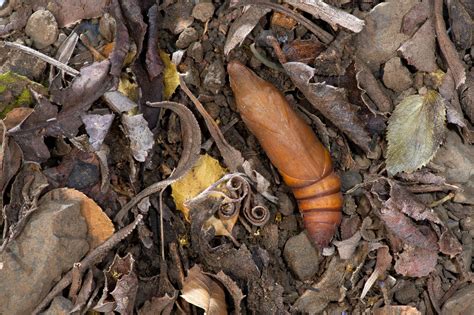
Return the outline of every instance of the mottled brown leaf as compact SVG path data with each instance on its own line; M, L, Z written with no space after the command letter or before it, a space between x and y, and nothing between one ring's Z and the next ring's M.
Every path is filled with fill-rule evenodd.
M434 270L437 263L438 255L437 250L430 249L426 249L418 247L409 246L404 252L400 254L395 264L395 271L400 274L404 276L413 277L423 277L428 275Z

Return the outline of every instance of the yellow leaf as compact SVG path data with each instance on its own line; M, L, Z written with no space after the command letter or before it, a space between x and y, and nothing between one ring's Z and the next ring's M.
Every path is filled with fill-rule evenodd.
M120 78L118 87L118 91L125 95L126 96L130 99L135 102L137 102L139 97L139 90L138 85L134 82L130 81L130 80L127 76L123 75Z
M387 135L388 146L386 162L386 166L388 173L393 175L402 172L411 172L427 164L432 158L438 149L444 137L446 129L445 123L446 115L446 111L443 98L434 90L429 90L425 95L414 95L406 97L401 103L397 105L388 122Z
M172 195L176 204L176 208L182 212L185 218L189 221L189 210L184 206L184 202L191 199L196 196L219 179L225 174L225 170L222 168L217 160L206 154L201 156L196 164L187 175L172 184L171 183L172 191Z
M179 85L179 75L177 71L176 65L172 63L170 57L164 51L160 50L159 53L165 67L164 72L164 98L168 101Z

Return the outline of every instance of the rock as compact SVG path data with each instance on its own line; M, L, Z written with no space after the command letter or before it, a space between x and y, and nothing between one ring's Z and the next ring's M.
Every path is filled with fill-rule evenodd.
M355 44L358 56L367 64L372 71L378 71L380 65L396 55L396 50L410 37L401 32L402 20L405 15L418 1L414 0L390 0L379 4L371 10L365 18L366 25L360 33L356 35L356 40Z
M214 13L215 8L213 4L209 2L201 2L197 4L196 4L193 9L192 14L193 17L202 22L205 22L211 19Z
M179 1L175 4L171 5L166 8L166 13L163 20L163 28L170 30L174 34L179 34L193 23L194 19L191 14L193 7L193 1Z
M199 42L193 42L189 47L187 51L188 55L192 58L197 62L201 62L203 59L203 48L201 43Z
M395 299L401 304L405 305L413 301L416 301L420 292L417 289L413 281L407 281L399 290L395 292Z
M194 28L190 27L188 27L180 34L177 41L176 42L176 47L180 49L182 49L186 48L192 43L198 40L199 36L198 32Z
M474 314L474 299L472 298L474 295L474 284L469 284L469 285L459 290L446 301L443 306L441 312L442 315L467 314Z
M100 170L96 165L92 164L86 163L80 160L78 160L75 164L68 178L66 183L66 187L75 188L79 190L91 187L92 186L100 181Z
M217 94L224 85L225 84L226 72L223 64L221 60L216 60L209 66L206 74L203 81L203 87L215 94Z
M61 296L58 296L52 300L50 307L41 315L68 315L72 309L73 307L73 303L69 300Z
M28 20L25 30L25 33L34 41L34 46L38 49L42 49L52 44L56 41L59 31L58 30L58 25L54 16L50 11L44 10L38 10L32 14Z
M298 278L303 281L311 279L318 271L319 267L319 256L317 251L312 245L305 232L303 232L289 239L285 245L283 254L289 266L289 267Z
M89 248L87 240L87 225L80 211L80 202L73 200L62 202L42 197L38 208L31 216L25 227L19 236L8 244L5 251L0 254L0 284L0 314L31 314L33 310L48 293L58 279L86 254Z
M461 186L464 191L458 191L455 196L454 201L469 204L474 204L474 146L467 144L465 144L457 133L453 131L449 131L444 144L437 152L432 162L437 165L442 166L439 175L445 177L447 182L453 184Z
M385 86L397 92L401 92L411 87L413 81L410 73L407 68L402 65L399 57L394 57L387 62L384 67L383 81Z
M341 188L342 192L345 192L362 182L362 177L358 171L348 171L341 173L340 177L341 181Z
M0 47L0 73L5 73L11 71L16 73L27 77L31 80L35 81L39 80L44 73L46 67L46 63L38 58L7 47Z

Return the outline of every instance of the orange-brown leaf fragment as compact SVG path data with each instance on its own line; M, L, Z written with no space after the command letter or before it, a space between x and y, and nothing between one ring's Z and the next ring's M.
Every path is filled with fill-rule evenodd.
M70 188L57 189L55 196L62 199L66 199L81 200L81 208L80 210L82 215L85 219L88 227L88 241L91 250L97 247L110 237L114 232L114 226L112 222L97 203L92 199L88 197L83 193L77 190Z

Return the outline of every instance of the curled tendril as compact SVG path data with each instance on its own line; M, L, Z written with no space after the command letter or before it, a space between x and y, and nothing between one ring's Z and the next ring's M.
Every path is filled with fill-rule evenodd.
M263 206L260 205L256 205L258 206L245 208L243 212L246 219L252 224L256 226L262 226L266 224L270 218L270 213L269 209Z
M219 219L224 220L232 218L239 214L241 209L243 211L243 215L249 223L255 226L262 226L267 223L270 217L270 213L268 209L261 205L253 206L255 197L252 192L250 181L246 175L242 173L235 173L231 174L227 174L206 189L193 199L185 203L189 206L211 196L222 198L222 202L216 211L216 214Z

